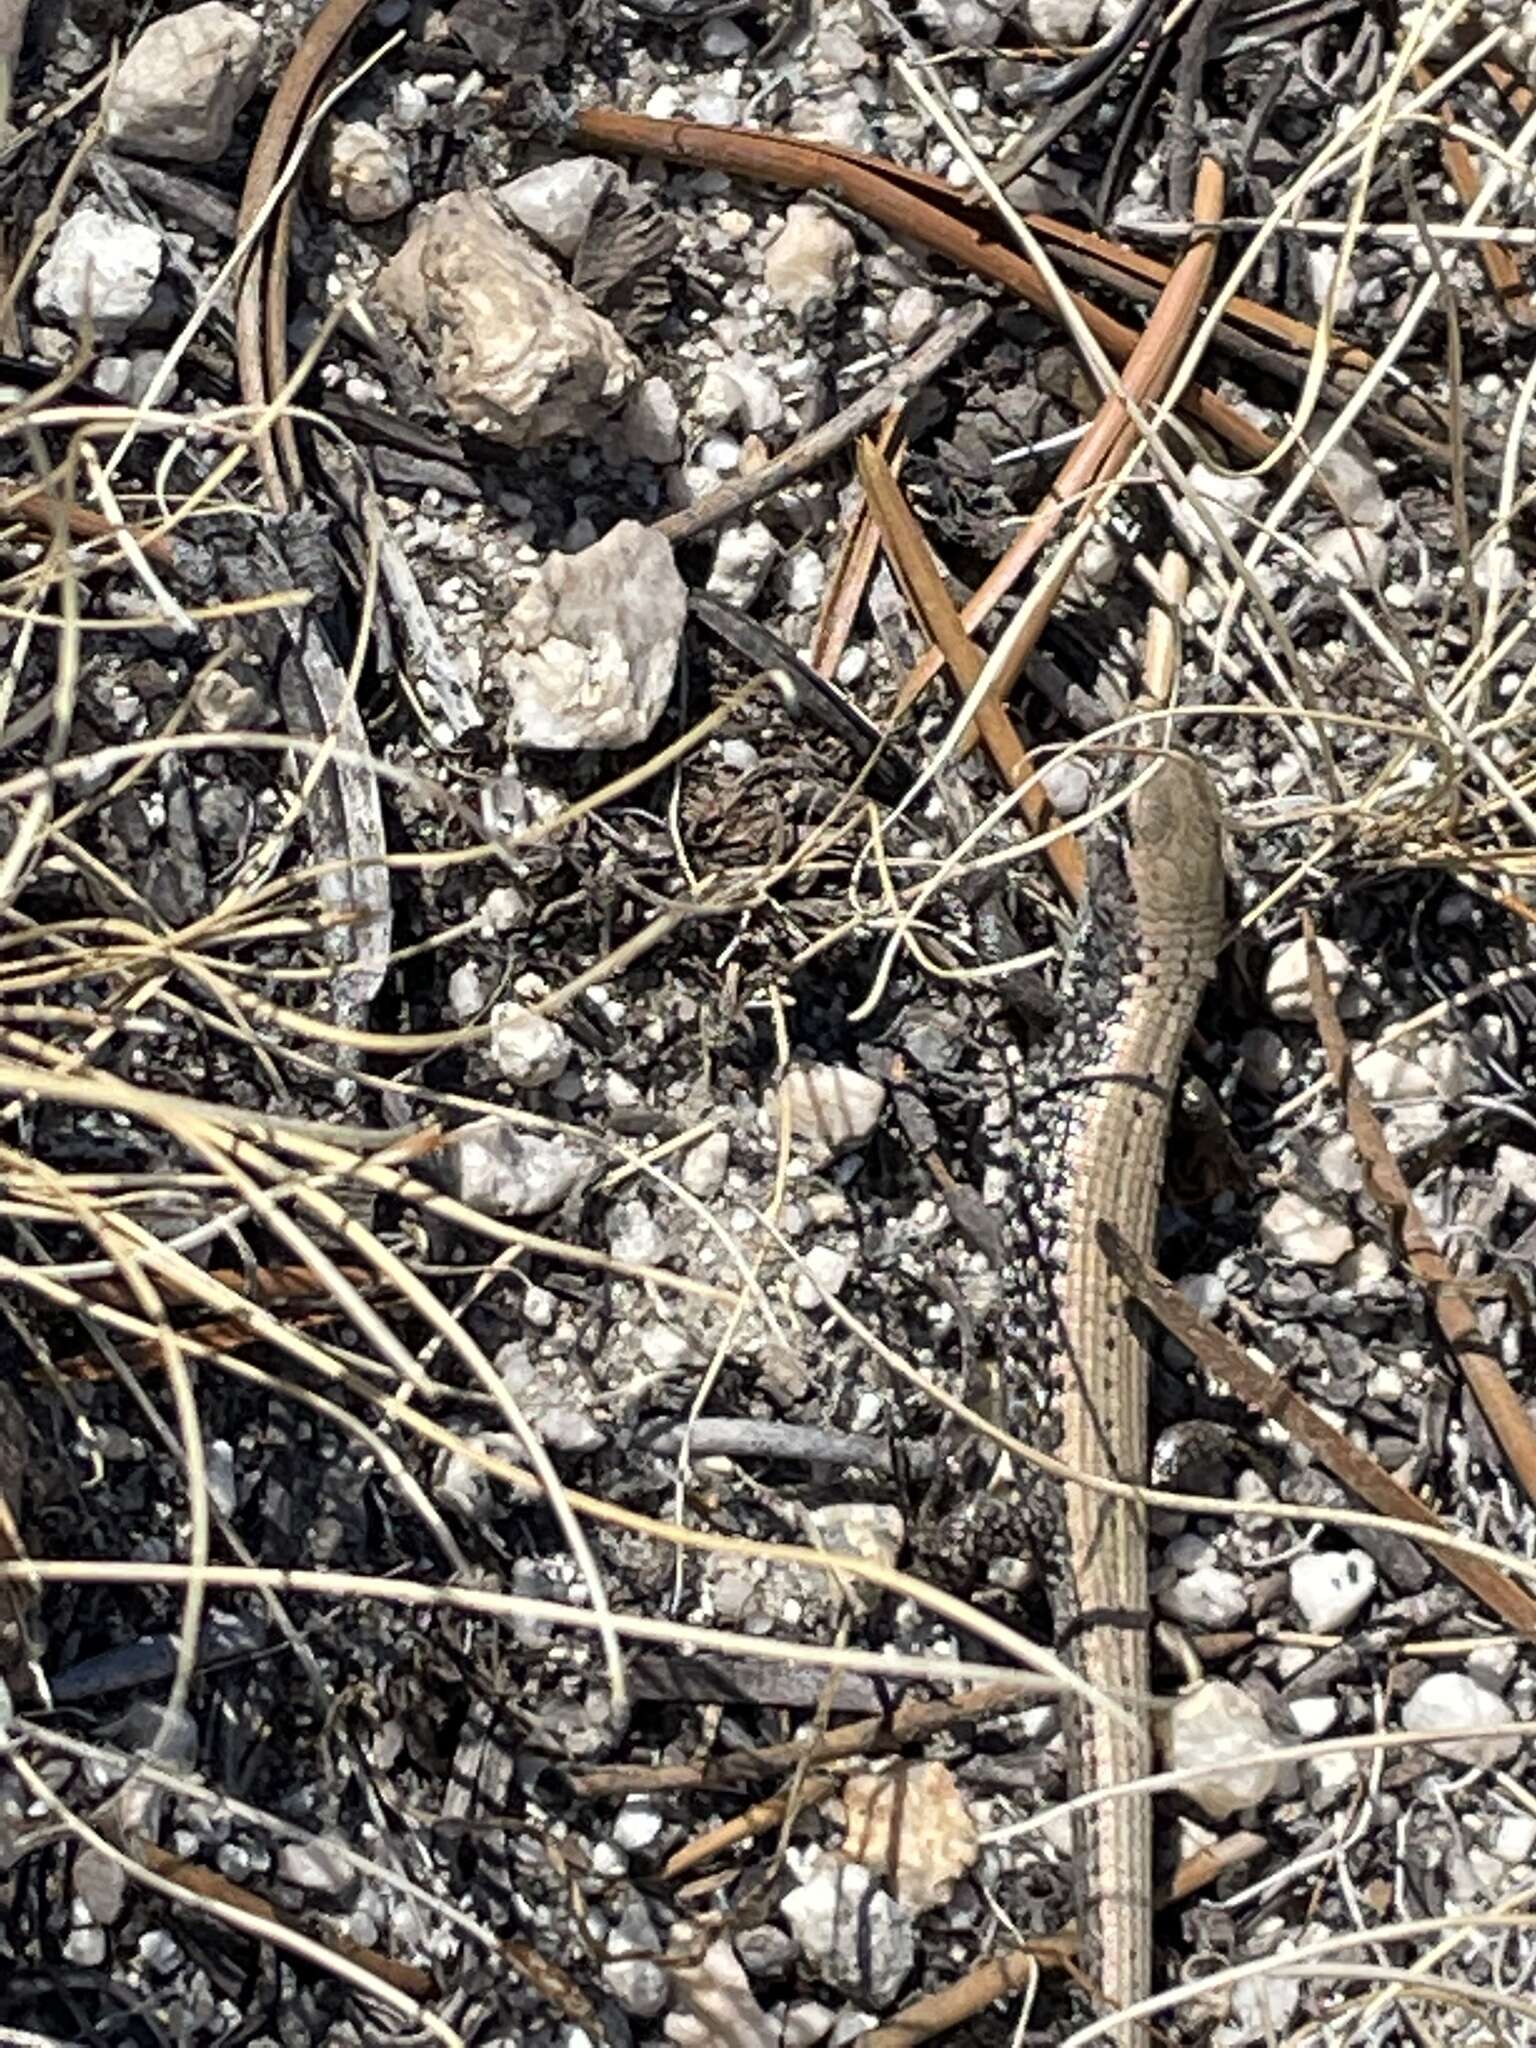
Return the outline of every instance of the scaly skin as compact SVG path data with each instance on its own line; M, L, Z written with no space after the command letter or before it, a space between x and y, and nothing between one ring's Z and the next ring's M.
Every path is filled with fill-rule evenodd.
M1224 887L1219 808L1208 775L1191 757L1169 753L1089 844L1089 889L1061 988L1068 1035L1055 1056L1032 1160L1026 1163L1022 1194L1037 1240L1035 1320L1052 1364L1062 1460L1082 1475L1142 1483L1146 1474L1147 1358L1126 1314L1126 1294L1098 1246L1098 1225L1107 1221L1144 1255L1151 1255L1171 1101L1187 1037L1222 940ZM1077 1673L1132 1715L1073 1700L1065 1716L1073 1794L1099 1792L1152 1771L1145 1512L1136 1502L1069 1485L1054 1589L1058 1628ZM1152 1814L1148 1796L1104 1799L1078 1816L1075 1834L1077 1884L1085 1963L1109 2010L1133 2005L1151 1992ZM1132 2023L1120 2031L1129 2048L1146 2048L1148 2028Z

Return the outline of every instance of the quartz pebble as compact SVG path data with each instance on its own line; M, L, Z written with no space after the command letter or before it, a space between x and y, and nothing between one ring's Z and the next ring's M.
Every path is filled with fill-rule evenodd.
M662 377L652 376L643 380L631 394L623 414L622 429L626 448L635 459L663 466L673 464L681 458L683 447L680 407L671 386Z
M518 1216L544 1214L597 1175L598 1160L590 1148L573 1136L542 1137L498 1123L478 1125L454 1145L451 1155L456 1165L459 1198L468 1205L498 1215Z
M1201 1775L1180 1785L1182 1795L1197 1803L1212 1819L1223 1820L1240 1811L1261 1804L1273 1792L1280 1768L1261 1753L1275 1746L1259 1706L1237 1686L1226 1680L1206 1680L1176 1701L1168 1716L1168 1767L1177 1770L1203 1765Z
M894 1567L906 1537L906 1523L898 1508L887 1504L867 1502L831 1502L812 1510L808 1518L813 1537L819 1549L876 1564L887 1569ZM883 1596L883 1588L868 1579L848 1577L840 1583L848 1599L863 1612L872 1612Z
M1276 1018L1286 1022L1307 1021L1313 1016L1309 990L1307 945L1304 938L1297 938L1278 947L1271 958L1265 981L1265 994L1270 1010ZM1337 1000L1350 975L1350 960L1337 943L1327 938L1320 938L1317 943L1329 992Z
M707 1200L719 1193L724 1182L730 1159L730 1138L723 1130L710 1133L689 1149L679 1170L679 1178L685 1189L699 1199Z
M362 223L379 221L402 211L412 198L409 161L403 141L366 121L338 122L329 133L324 161L324 183L327 200L350 220Z
M948 1901L958 1880L972 1867L980 1848L977 1826L951 1771L941 1762L902 1764L887 1772L861 1774L849 1780L842 1795L847 1825L842 1853L884 1875L900 1904L916 1914Z
M659 1945L654 1925L643 1903L636 1901L626 1905L609 1935L601 1979L609 1993L632 2017L652 2018L664 2008L670 1995L667 1973L655 1958Z
M1095 18L1099 9L1099 0L1026 0L1024 11L1031 40L1058 50L1080 46L1092 41Z
M1338 1265L1354 1247L1353 1231L1325 1210L1292 1192L1280 1194L1266 1209L1261 1220L1262 1237L1270 1250L1290 1263L1328 1268Z
M164 245L158 231L141 223L122 220L89 203L78 208L61 227L36 277L34 298L39 315L79 329L89 324L99 339L119 339L144 318L153 301L164 258Z
M150 157L196 164L214 163L228 147L236 118L260 83L262 30L247 10L214 0L151 21L129 47L105 95L103 117L106 136L117 148Z
M782 1083L781 1099L787 1108L791 1132L812 1156L822 1160L863 1142L870 1135L884 1110L886 1092L884 1084L856 1069L817 1063L792 1068Z
M597 206L622 182L621 167L604 159L588 156L562 159L532 170L497 188L496 197L515 221L565 260L573 257L582 242Z
M847 228L817 205L802 203L789 206L785 225L764 254L764 283L771 298L801 320L834 304L850 278L858 254L855 242Z
M1347 526L1383 529L1391 524L1393 513L1368 447L1354 435L1348 435L1330 449L1318 465L1322 479L1331 493L1340 515ZM1314 446L1324 437L1333 423L1326 414L1316 414L1307 438Z
M849 1259L829 1245L814 1245L804 1254L802 1266L796 1271L792 1292L795 1305L808 1312L823 1308L827 1296L838 1297L847 1281L851 1268Z
M1188 470L1189 498L1197 500L1206 518L1191 504L1181 502L1174 514L1175 524L1193 549L1208 556L1217 550L1205 520L1240 547L1252 535L1252 520L1266 495L1267 487L1263 479L1245 474L1228 474L1196 461Z
M668 2016L665 2027L667 2038L683 2048L716 2048L727 2042L734 2048L777 2048L780 2034L758 2002L729 1941L720 1938L711 1943L697 1964L670 1967L668 1973L678 2009ZM677 1929L674 1938L680 1939L685 1930Z
M624 519L579 554L551 557L507 617L512 650L501 665L513 701L507 734L512 745L569 751L590 747L630 747L646 741L660 717L671 691L687 610L687 590L676 568L669 543L655 529Z
M881 2010L893 2002L913 1965L914 1945L909 1915L865 1866L824 1858L804 1881L785 1895L779 1910L794 1932L808 1967L834 1987Z
M1406 1730L1422 1733L1454 1728L1473 1730L1494 1726L1517 1718L1498 1695L1462 1673L1438 1672L1423 1681L1404 1704L1401 1719ZM1519 1735L1471 1736L1435 1744L1433 1753L1465 1764L1489 1766L1510 1761L1522 1750Z
M1291 1599L1309 1629L1321 1633L1334 1633L1347 1627L1371 1597L1376 1585L1377 1573L1372 1559L1362 1550L1339 1552L1313 1552L1292 1562L1289 1573Z
M950 48L969 49L985 48L997 44L1003 37L1005 14L981 0L918 0L918 14L925 28L942 44Z
M536 1087L546 1085L564 1072L571 1054L571 1041L563 1028L555 1019L543 1016L520 1002L499 1003L491 1012L490 1056L498 1070L518 1087Z
M770 530L761 522L753 521L742 525L727 527L720 536L706 586L708 594L739 610L747 610L760 592L777 553L777 545Z
M436 387L454 417L491 440L516 450L569 434L594 432L622 403L641 375L639 361L612 325L566 283L550 258L524 235L504 224L487 195L455 192L421 211L404 245L375 281L378 299L401 320L432 363Z
M339 1851L318 1840L285 1842L277 1852L277 1872L281 1880L303 1890L335 1896L345 1892L352 1883L354 1874L351 1864Z
M1177 1579L1158 1596L1158 1605L1169 1618L1192 1627L1206 1629L1223 1629L1235 1626L1246 1619L1248 1611L1247 1597L1242 1580L1234 1573L1216 1565L1199 1565Z
M1310 550L1319 570L1334 582L1357 588L1366 588L1385 580L1389 559L1387 544L1379 534L1364 528L1334 527L1319 534L1310 542Z

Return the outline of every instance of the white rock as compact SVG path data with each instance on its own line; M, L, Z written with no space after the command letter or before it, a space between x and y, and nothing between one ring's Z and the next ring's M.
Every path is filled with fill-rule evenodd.
M1194 1628L1219 1630L1234 1627L1247 1618L1248 1604L1243 1581L1232 1572L1216 1565L1201 1565L1178 1578L1158 1596L1158 1606L1171 1618Z
M768 528L759 521L724 528L720 536L706 586L709 594L738 609L748 609L761 590L777 553L777 544Z
M1447 1100L1458 1092L1455 1081L1448 1091L1430 1067L1431 1048L1423 1048L1418 1058L1407 1057L1387 1047L1377 1047L1356 1061L1356 1074L1375 1106L1389 1121L1393 1140L1400 1145L1433 1140L1446 1126L1450 1113Z
M906 286L898 293L892 303L888 318L889 338L894 346L904 348L912 346L934 326L941 309L941 303L936 294L923 286Z
M664 2026L667 2038L686 2048L718 2048L718 2044L730 2043L732 2048L777 2048L779 2032L760 2005L728 1940L714 1940L696 1965L669 1968L670 1981L680 2010L669 2014ZM678 1940L683 1929L673 1932Z
M605 1442L605 1433L579 1401L591 1392L586 1381L567 1369L562 1355L535 1360L521 1342L513 1342L498 1349L494 1363L511 1397L544 1444L553 1450L586 1453ZM507 1454L520 1458L521 1450Z
M1093 27L1100 0L1026 0L1024 12L1031 37L1035 42L1058 50L1086 44L1093 40Z
M521 1310L524 1320L537 1329L547 1330L553 1326L558 1310L558 1299L551 1291L536 1285L529 1285L524 1289L521 1301Z
M235 120L260 82L262 29L248 11L217 0L206 0L181 12L166 15L147 26L129 48L106 94L103 113L106 137L119 148L152 157L198 164L214 163L229 145Z
M107 1945L106 1934L98 1927L81 1927L71 1931L64 1941L63 1954L69 1962L82 1968L97 1969L105 1960Z
M797 317L834 304L848 282L857 259L857 247L849 230L817 205L801 203L789 206L784 227L769 246L764 257L764 283L770 296Z
M1306 261L1306 271L1314 303L1321 309L1326 300L1329 290L1333 289L1333 315L1336 320L1347 320L1357 301L1357 286L1353 272L1345 272L1334 287L1334 281L1338 268L1339 253L1336 247L1323 245L1309 251Z
M508 885L489 890L479 906L477 925L484 937L497 938L530 921L531 914L527 900L520 891Z
M817 1063L791 1068L782 1085L781 1098L787 1107L791 1132L813 1157L823 1160L863 1142L875 1128L885 1105L885 1084L852 1068Z
M889 1504L863 1502L832 1502L812 1510L808 1518L813 1539L818 1549L891 1568L895 1565L905 1539L906 1524L899 1510ZM883 1589L870 1580L849 1576L840 1583L848 1600L863 1613L871 1612L883 1598Z
M637 1197L615 1202L607 1218L606 1231L609 1247L615 1258L638 1265L654 1265L666 1256L670 1248L669 1238L645 1200Z
M561 159L535 169L497 188L496 196L515 220L564 259L572 258L582 242L597 206L622 179L621 167L605 159L590 156Z
M712 364L706 372L692 407L693 416L704 431L717 430L734 424L756 433L768 432L778 425L783 415L783 403L777 384L745 352L736 352L727 362Z
M1244 474L1230 475L1197 462L1188 469L1190 496L1199 500L1212 524L1240 548L1253 536L1252 518L1266 496L1267 486L1264 479ZM1205 522L1191 505L1182 502L1174 514L1175 524L1193 549L1202 554L1215 554L1215 546Z
M995 45L1003 39L1004 15L981 0L918 0L918 14L924 25L939 42L950 48L985 48Z
M1041 774L1041 781L1054 809L1064 819L1080 816L1088 806L1093 792L1091 777L1083 762L1076 758L1056 758L1044 765Z
M1353 1231L1321 1208L1294 1193L1286 1192L1275 1198L1261 1217L1261 1233L1268 1248L1289 1262L1327 1268L1335 1266L1354 1248Z
M826 567L819 555L806 548L791 555L786 566L784 580L786 604L791 611L812 610L818 607L822 599L826 583Z
M1171 1769L1203 1766L1201 1775L1181 1785L1181 1793L1218 1821L1263 1802L1274 1791L1279 1767L1261 1754L1275 1746L1258 1705L1236 1685L1224 1680L1207 1680L1176 1701L1168 1716L1168 1764Z
M1305 1740L1318 1740L1327 1736L1336 1725L1339 1717L1338 1701L1324 1695L1310 1695L1294 1698L1289 1703L1289 1709L1298 1732Z
M643 1905L634 1902L625 1907L607 1940L607 1961L601 1970L604 1985L626 2012L641 2018L653 2017L664 2008L671 1993L666 1973L654 1956L659 1945L653 1925Z
M653 376L643 380L631 394L623 414L622 429L626 449L636 459L664 466L677 462L684 451L680 407L671 386L662 378Z
M1489 538L1475 548L1473 556L1473 579L1479 588L1491 596L1514 592L1521 587L1524 577L1519 556L1507 542Z
M655 529L625 520L577 555L551 557L506 619L513 650L502 665L513 703L507 736L511 744L567 751L590 747L627 747L641 744L655 727L670 694L687 610L687 591L673 560L670 545Z
M409 158L403 140L363 120L338 123L329 131L324 161L324 190L329 203L355 222L371 222L387 218L403 210L412 200Z
M484 999L484 989L480 969L474 961L465 961L450 974L447 986L447 993L449 1008L456 1021L462 1023L468 1021L478 1014Z
M881 2011L895 1999L912 1967L914 1947L909 1916L863 1865L825 1859L807 1881L786 1894L779 1910L796 1935L803 1957L813 1972L835 1987Z
M484 1518L493 1503L498 1483L480 1462L461 1451L443 1452L434 1473L433 1491L437 1501L469 1522ZM526 1458L526 1448L521 1438L511 1431L476 1433L465 1439L474 1449L521 1466Z
M1265 2048L1284 2036L1299 2004L1303 1981L1300 1972L1292 1974L1258 1975L1240 1980L1229 1992L1229 2016L1212 2037L1212 2048ZM1281 1943L1276 1952L1280 1956L1296 1953L1294 1944Z
M505 225L486 196L453 192L423 212L403 247L376 280L380 300L401 318L433 363L436 384L452 415L492 440L517 449L567 434L592 432L621 404L639 378L641 365L610 323L588 306L562 278L552 261L527 238Z
M949 1900L958 1881L973 1866L980 1847L977 1825L951 1771L940 1762L901 1764L888 1771L863 1773L847 1781L842 1798L847 1828L842 1853L886 1877L900 1904L916 1914Z
M1343 1552L1314 1552L1293 1560L1289 1572L1291 1599L1310 1630L1330 1634L1344 1629L1364 1607L1375 1589L1378 1574L1370 1555L1357 1549Z
M78 1907L90 1922L99 1927L112 1926L121 1915L126 1901L127 1874L123 1867L101 1851L85 1846L73 1862L73 1895Z
M1279 1035L1267 1029L1259 1028L1244 1033L1239 1046L1245 1075L1252 1085L1265 1093L1278 1094L1290 1079L1295 1064L1290 1049Z
M95 205L84 205L74 212L60 229L36 277L34 299L40 316L81 330L89 323L98 339L119 339L141 319L151 306L165 253L161 235L145 224L121 221Z
M785 2008L780 2048L817 2048L817 2044L826 2041L837 2021L837 2015L832 2009L816 2001L798 2000ZM842 2039L857 2038L844 2032ZM860 2015L860 2031L865 2030Z
M571 1040L555 1018L543 1016L520 1002L507 1002L496 1005L490 1016L489 1054L498 1071L519 1087L537 1087L547 1085L565 1071L571 1052Z
M1439 1099L1437 1084L1425 1065L1388 1047L1376 1047L1356 1060L1356 1075L1378 1109L1389 1110Z
M1353 1139L1347 1132L1340 1132L1323 1141L1317 1148L1315 1160L1320 1177L1329 1187L1342 1194L1351 1194L1362 1190L1364 1178L1358 1151Z
M642 1796L626 1798L612 1825L612 1839L627 1855L648 1848L659 1836L665 1823L655 1804Z
M291 1841L281 1844L277 1854L277 1873L282 1881L304 1890L336 1895L347 1891L354 1878L352 1867L342 1855L319 1841Z
M1340 518L1348 526L1384 529L1391 523L1392 511L1368 447L1356 436L1350 433L1322 459L1320 475L1330 491ZM1307 441L1315 447L1333 423L1328 415L1317 414L1307 434Z
M1333 581L1356 588L1366 588L1384 581L1389 559L1387 544L1379 534L1362 527L1341 527L1328 528L1309 543L1311 552L1320 570Z
M679 1178L683 1187L700 1200L708 1200L718 1193L723 1186L730 1159L730 1139L725 1131L715 1131L710 1133L689 1149L679 1170Z
M1504 1816L1500 1821L1493 1842L1494 1853L1504 1862L1517 1865L1528 1863L1536 1847L1536 1818L1526 1814Z
M1282 1021L1307 1021L1313 1013L1308 988L1307 947L1304 938L1297 938L1278 947L1272 955L1265 980L1265 995L1272 1013ZM1348 957L1337 943L1326 937L1317 941L1327 986L1336 1000L1348 980L1351 971Z
M805 1253L802 1268L797 1270L792 1292L795 1305L808 1312L821 1308L827 1295L838 1297L849 1276L851 1265L849 1259L829 1246L815 1245Z
M590 1148L566 1136L542 1137L501 1124L478 1126L453 1147L460 1199L470 1206L495 1214L514 1216L541 1214L559 1205L567 1196L594 1178L599 1164Z
M1425 1734L1442 1729L1491 1727L1517 1718L1498 1695L1460 1673L1439 1671L1422 1682L1402 1707L1403 1728ZM1495 1765L1512 1760L1521 1751L1521 1740L1516 1734L1496 1737L1472 1737L1435 1744L1433 1753L1469 1765Z

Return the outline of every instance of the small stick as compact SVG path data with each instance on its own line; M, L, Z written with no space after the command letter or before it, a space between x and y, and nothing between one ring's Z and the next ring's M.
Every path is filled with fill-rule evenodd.
M695 538L740 515L747 508L817 468L849 442L872 427L892 405L923 385L980 330L992 313L989 304L971 304L950 312L926 339L867 390L830 419L753 472L730 479L699 502L672 513L655 522L657 530L674 543Z
M1277 1421L1338 1480L1370 1508L1385 1516L1420 1525L1439 1562L1495 1614L1525 1638L1536 1641L1536 1600L1506 1574L1479 1558L1465 1555L1450 1547L1458 1533L1378 1462L1325 1419L1277 1375L1207 1320L1116 1232L1106 1225L1101 1228L1101 1243L1113 1269L1132 1294L1211 1372L1263 1417Z
M1303 912L1309 991L1330 1074L1344 1104L1347 1123L1365 1174L1366 1187L1386 1217L1402 1256L1429 1298L1434 1317L1461 1374L1473 1394L1528 1500L1536 1502L1536 1435L1523 1404L1481 1334L1475 1313L1454 1271L1434 1243L1372 1105L1354 1070L1352 1052L1330 989L1310 916Z

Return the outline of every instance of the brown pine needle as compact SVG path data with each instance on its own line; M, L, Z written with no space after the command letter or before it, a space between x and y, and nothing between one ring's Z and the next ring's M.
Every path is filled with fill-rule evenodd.
M1353 1055L1329 987L1312 920L1303 911L1303 927L1307 948L1309 992L1331 1077L1343 1101L1347 1124L1363 1169L1367 1189L1385 1215L1401 1254L1427 1295L1442 1335L1528 1500L1536 1502L1536 1434L1524 1406L1480 1332L1475 1313L1453 1269L1435 1245L1373 1107L1353 1068Z

